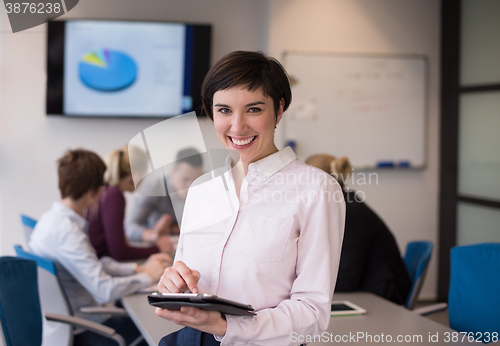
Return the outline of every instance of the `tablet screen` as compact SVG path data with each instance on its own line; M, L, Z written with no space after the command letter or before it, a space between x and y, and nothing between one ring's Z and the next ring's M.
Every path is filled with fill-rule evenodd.
M366 310L349 301L332 301L331 304L331 316L357 315L366 313Z
M347 304L332 304L331 307L331 311L354 311L355 309L351 307L346 305Z

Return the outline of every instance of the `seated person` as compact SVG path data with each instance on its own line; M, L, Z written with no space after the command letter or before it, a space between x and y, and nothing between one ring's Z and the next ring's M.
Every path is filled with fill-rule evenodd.
M393 235L379 216L357 197L355 191L349 191L344 188L344 183L351 171L351 166L346 156L338 159L330 155L321 154L309 157L305 162L310 165L317 167L332 175L336 178L343 189L344 198L346 203L346 219L339 271L335 288L335 292L342 292L365 291L373 293L399 304L405 303L412 284Z
M118 261L130 260L147 258L149 255L160 252L170 252L174 249L167 235L157 237L156 244L148 247L133 247L129 245L124 230L125 202L124 191L133 192L135 188L131 172L128 150L126 146L119 150L115 150L109 153L106 158L106 163L107 167L104 180L107 186L102 189L97 208L90 208L86 214L86 218L89 223L88 234L92 245L95 249L99 258L105 256L109 256ZM133 147L131 150L141 150Z
M86 306L95 306L117 300L142 288L148 287L157 282L171 260L169 256L163 253L151 255L145 263L139 266L134 263L119 263L108 257L99 259L86 233L87 222L82 215L85 210L98 202L106 165L95 153L79 149L67 152L58 162L58 173L61 201L55 201L49 211L45 212L37 223L30 240L29 246L33 253L54 260L58 268L58 276L73 311L76 316L106 324L114 325L113 316L81 313L80 308Z
M175 194L164 196L148 196L139 194L135 199L132 208L126 218L126 222L125 226L127 235L130 240L136 242L155 242L159 234L179 234L179 226L181 220L176 217L176 212L180 219L183 210L188 188L203 172L202 163L202 158L199 152L193 148L188 148L178 152L176 162L166 183L169 191L176 191Z

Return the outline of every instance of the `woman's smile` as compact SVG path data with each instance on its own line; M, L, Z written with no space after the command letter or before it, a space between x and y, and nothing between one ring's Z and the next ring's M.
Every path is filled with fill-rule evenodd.
M230 139L233 146L234 147L238 149L242 149L250 147L253 144L254 140L257 136L247 137L234 137L228 136L229 140Z

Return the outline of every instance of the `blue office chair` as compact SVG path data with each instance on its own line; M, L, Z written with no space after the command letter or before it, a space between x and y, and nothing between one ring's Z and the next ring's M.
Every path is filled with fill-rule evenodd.
M407 271L413 283L408 296L405 306L408 309L412 310L416 303L419 294L423 285L427 269L431 256L433 248L432 242L428 241L415 241L408 243L407 246L404 261Z
M41 312L37 285L32 285L37 276L37 267L35 262L13 257L0 257L0 302L0 317L3 333L3 338L6 346L14 346L18 345L29 346L40 346L42 342L42 312Z
M36 226L37 220L34 219L26 215L22 214L21 215L21 220L23 227L24 232L26 241L28 243L35 226Z
M73 325L82 329L88 330L115 340L119 346L126 346L125 341L122 336L116 333L114 329L85 319L75 317L63 289L57 276L57 270L55 262L47 258L41 257L26 251L19 245L14 246L18 258L34 261L33 263L38 266L38 280L37 297L39 290L41 301L41 306L46 318L43 327L43 345L66 345L71 346L73 343ZM119 315L127 315L123 309L112 308L112 309L98 307L96 308L90 307L85 310L86 313L113 313ZM31 278L30 286L34 286L35 279ZM62 322L67 324L55 323L50 321Z
M489 341L485 339L486 333L490 335L495 332L500 336L500 243L487 243L456 247L451 250L451 271L448 303L449 307L449 320L451 328L460 332L474 333L475 338L482 334L482 341Z

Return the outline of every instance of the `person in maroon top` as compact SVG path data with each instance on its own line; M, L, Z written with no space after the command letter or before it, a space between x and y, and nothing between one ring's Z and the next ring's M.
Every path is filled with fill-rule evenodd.
M169 252L173 251L172 245L167 235L159 236L155 245L147 247L136 247L130 246L124 230L125 204L124 192L127 191L133 192L135 188L131 172L128 151L126 147L121 149L112 151L106 158L107 169L104 178L108 186L104 187L101 194L97 208L88 211L86 217L89 222L88 234L92 245L95 249L99 258L104 256L108 256L120 261L142 259L147 258L149 255L160 252ZM162 227L169 229L169 220L165 220Z

